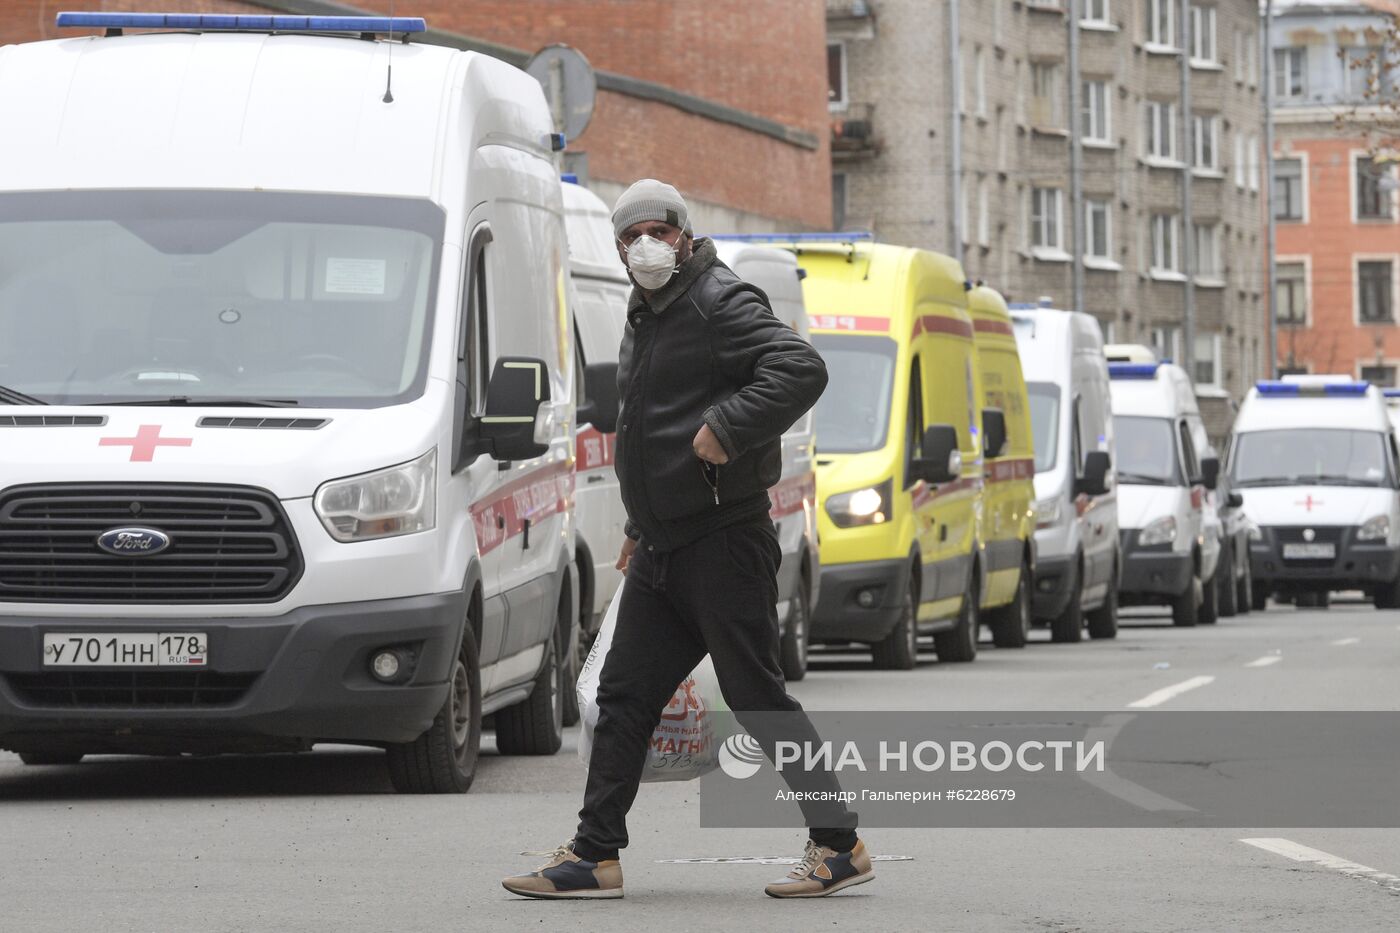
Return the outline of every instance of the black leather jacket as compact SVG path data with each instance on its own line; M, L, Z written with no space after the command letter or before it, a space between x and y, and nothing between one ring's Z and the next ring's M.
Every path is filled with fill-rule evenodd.
M781 435L816 403L828 381L823 359L801 336L774 316L763 290L743 282L717 258L713 242L701 238L674 277L647 300L634 287L620 353L619 386L622 407L618 425L616 467L628 520L628 534L662 550L676 549L726 525L765 518L770 508L767 490L781 478ZM728 454L729 462L719 467L705 465L694 453L691 442L703 423L709 425Z

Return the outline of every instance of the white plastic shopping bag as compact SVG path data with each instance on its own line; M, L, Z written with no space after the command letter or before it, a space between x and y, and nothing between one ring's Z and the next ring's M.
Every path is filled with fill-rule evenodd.
M716 714L725 710L712 662L708 654L687 678L679 684L651 737L642 782L652 782L696 779L718 766L718 756ZM578 677L577 690L582 727L579 746L579 758L587 768L590 759L599 712L597 700L600 673L612 642L624 587L619 587Z

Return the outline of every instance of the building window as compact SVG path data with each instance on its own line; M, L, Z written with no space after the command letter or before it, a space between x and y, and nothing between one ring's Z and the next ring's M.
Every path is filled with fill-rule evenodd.
M1174 104L1162 102L1148 101L1145 108L1146 118L1146 155L1151 158L1175 162L1177 150L1176 139L1177 109Z
M827 43L828 91L829 109L843 109L848 105L846 56L844 42Z
M969 225L970 215L969 208L970 194L968 180L966 176L958 187L958 218L961 242L965 246L971 242L971 230Z
M1031 125L1037 127L1058 129L1063 128L1060 104L1063 82L1060 77L1060 67L1057 63L1033 62L1031 66Z
M1102 143L1111 143L1111 94L1107 82L1095 80L1084 81L1082 86L1083 104L1082 136L1086 141Z
M1344 91L1347 99L1358 102L1376 97L1389 88L1382 86L1387 83L1387 72L1381 67L1384 48L1371 46L1345 47L1341 54L1342 59Z
M1276 301L1278 320L1280 324L1295 326L1305 325L1307 318L1307 302L1306 269L1302 262L1281 262L1276 265L1277 285L1277 296Z
M1156 327L1150 331L1150 347L1161 361L1181 360L1181 333L1178 327Z
M1195 253L1194 257L1197 277L1205 280L1223 283L1223 268L1221 254L1220 226L1216 224L1194 224L1194 238Z
M1244 79L1246 31L1237 28L1233 33L1234 39L1233 70L1234 79L1238 83L1243 83Z
M1245 136L1237 131L1234 135L1234 179L1236 187L1243 189L1245 185L1246 160L1244 151L1245 145Z
M1246 139L1246 153L1247 185L1250 191L1258 192L1260 184L1260 158L1258 137L1251 136Z
M838 231L843 230L846 223L848 201L847 196L847 173L833 173L832 178L832 229Z
M1396 387L1396 365L1375 364L1360 367L1360 380L1382 387Z
M1304 197L1302 160L1295 158L1281 158L1274 161L1273 212L1276 220L1295 221L1302 220L1304 216Z
M990 244L990 227L988 186L986 176L979 176L977 183L977 241L980 246L987 248Z
M1148 0L1144 5L1146 20L1145 33L1147 44L1165 48L1174 48L1176 40L1176 18L1177 0Z
M974 92L975 114L979 117L985 117L987 113L987 97L986 90L985 57L983 48L979 44L974 51Z
M1113 262L1111 221L1112 209L1110 201L1105 200L1085 199L1085 237L1086 257L1104 263Z
M1216 116L1202 116L1198 115L1193 117L1193 167L1199 170L1210 171L1217 171L1219 166L1219 140L1220 118Z
M1216 10L1212 7L1201 7L1192 5L1190 9L1191 17L1191 58L1194 62L1216 64Z
M1222 387L1222 340L1219 334L1197 334L1194 341L1194 380L1197 385L1218 388Z
M1362 261L1357 264L1359 316L1361 323L1392 323L1394 319L1392 304L1392 278L1393 262L1389 260L1381 261Z
M1179 220L1175 215L1153 214L1151 220L1151 271L1158 273L1180 273L1180 261L1178 244L1179 236Z
M1063 247L1061 224L1061 203L1062 193L1060 189L1034 187L1031 191L1031 246L1035 249L1055 251L1061 251Z
M1354 160L1356 216L1357 220L1392 220L1395 214L1393 202L1396 183L1393 163L1378 163L1370 157L1358 157Z
M1082 11L1081 22L1098 26L1111 26L1109 0L1082 0Z
M1274 72L1273 76L1274 86L1273 91L1275 99L1280 101L1302 99L1306 90L1306 48L1298 47L1274 49Z

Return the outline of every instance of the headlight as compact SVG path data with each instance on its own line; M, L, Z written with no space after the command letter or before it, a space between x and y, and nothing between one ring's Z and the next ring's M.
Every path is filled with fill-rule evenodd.
M1138 541L1139 546L1147 547L1172 543L1175 539L1177 531L1176 519L1172 516L1166 516L1150 523L1139 532Z
M371 473L327 482L318 489L314 499L314 509L333 538L343 542L361 541L427 531L435 526L436 447L414 461Z
M1061 516L1062 502L1061 497L1053 497L1036 501L1034 507L1037 528L1046 528L1057 524Z
M884 523L890 519L892 482L887 480L879 485L829 496L826 501L826 509L833 522L839 527L851 527Z
M1358 531L1357 540L1362 541L1384 540L1389 537L1390 529L1390 523L1388 515L1377 515L1364 522Z

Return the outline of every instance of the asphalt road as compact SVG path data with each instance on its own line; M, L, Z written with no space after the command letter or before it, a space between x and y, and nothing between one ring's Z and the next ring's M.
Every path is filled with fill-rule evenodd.
M513 899L499 887L499 877L540 863L522 850L547 850L571 835L584 778L571 734L563 754L547 759L506 758L486 750L475 788L465 797L395 797L378 752L336 747L298 756L165 760L97 758L72 767L27 767L0 753L0 931L406 931L564 929L627 931L790 929L1001 931L1395 930L1400 927L1400 830L1296 830L1250 827L1228 830L877 830L866 837L874 854L908 858L878 863L875 882L823 901L777 902L762 896L761 885L786 871L782 866L726 862L687 864L664 860L800 855L800 835L780 830L701 830L694 784L645 785L630 821L633 845L624 853L627 899L594 903L540 903ZM1400 710L1400 613L1340 604L1327 611L1277 608L1194 630L1176 630L1161 616L1133 614L1116 641L1051 646L1042 631L1026 650L995 650L988 643L972 665L939 665L931 655L914 672L876 673L854 655L823 655L793 692L812 709L1122 709L1152 701L1163 709Z

